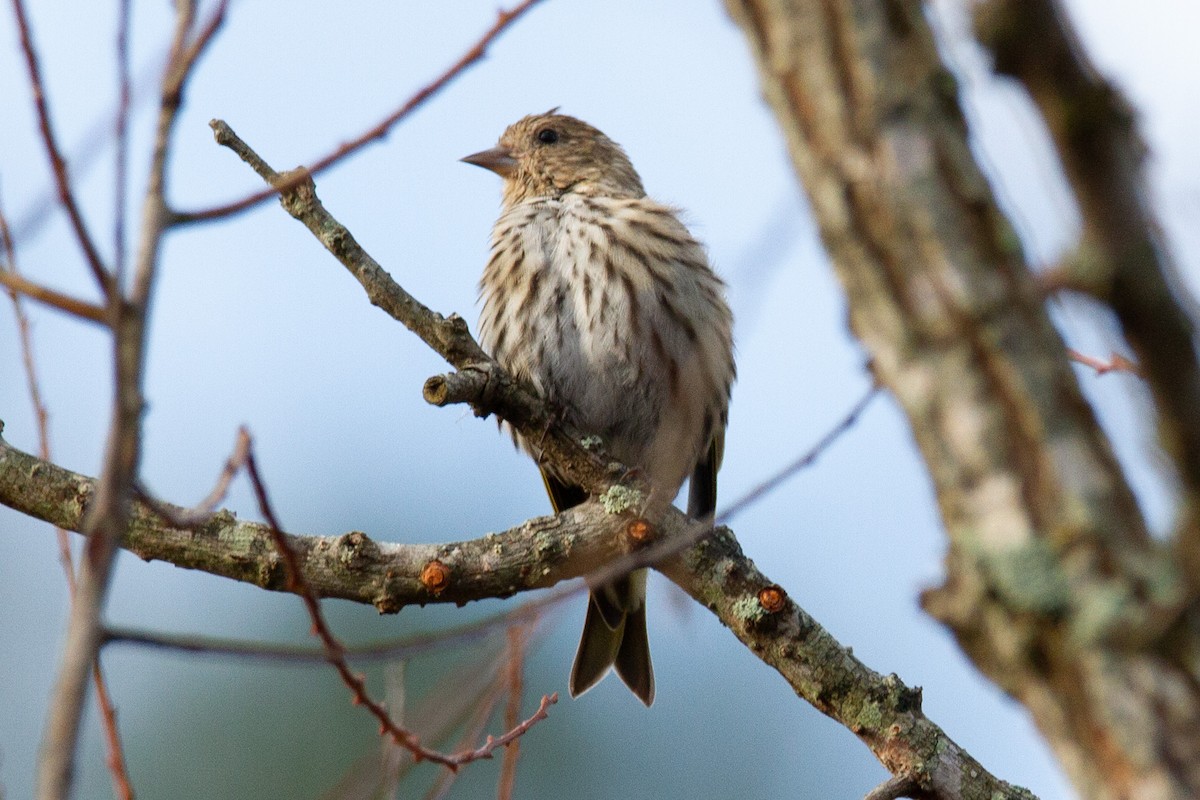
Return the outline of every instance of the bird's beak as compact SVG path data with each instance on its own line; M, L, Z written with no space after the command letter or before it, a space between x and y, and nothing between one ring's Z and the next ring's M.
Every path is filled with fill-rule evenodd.
M460 161L488 169L505 178L509 178L515 171L517 163L508 147L500 145L462 158Z

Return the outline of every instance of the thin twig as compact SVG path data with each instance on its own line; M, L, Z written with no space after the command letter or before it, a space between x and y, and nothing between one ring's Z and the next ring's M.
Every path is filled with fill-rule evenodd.
M238 431L233 451L226 461L212 490L201 502L191 508L182 509L155 498L140 482L135 483L135 491L140 500L172 527L183 529L193 529L207 523L212 517L218 504L223 500L234 477L245 465L249 453L250 439L247 429L243 425Z
M482 737L491 718L503 694L504 678L498 669L493 678L476 696L472 697L462 706L467 712L465 721L461 723L462 732L455 745L462 751ZM442 770L424 796L424 800L440 800L446 797L460 774L452 770ZM461 713L453 716L463 717Z
M97 694L97 702L106 743L107 754L106 761L112 777L114 792L120 800L133 800L133 793L126 766L126 761L116 720L116 711L110 697L99 659L98 653L92 666L92 678ZM51 460L48 411L42 395L33 350L32 331L19 294L10 289L9 293L17 323L26 380L34 413L41 459ZM64 573L69 596L73 598L76 591L75 570L68 531L55 525L55 532L59 553L59 561ZM0 207L0 240L11 275L18 276L15 248L5 214Z
M920 796L913 793L919 790L919 783L911 777L906 775L894 776L878 786L865 796L863 800L898 800L898 798L916 798Z
M1138 364L1120 354L1113 352L1108 361L1084 354L1068 347L1067 351L1068 359L1094 369L1097 375L1103 375L1112 372L1124 372L1143 378L1145 378Z
M182 68L185 73L190 71L224 24L230 0L218 0L216 7L184 52L181 60Z
M699 520L689 525L680 536L673 536L655 546L614 560L599 571L587 574L585 585L564 585L514 609L456 628L355 647L342 647L343 655L356 661L391 661L408 658L447 646L474 643L500 628L531 621L548 608L583 591L587 583L596 584L607 582L640 566L675 555L708 533L712 526ZM327 660L326 650L199 636L147 631L111 626L105 631L105 642L193 653L284 662L315 662ZM810 466L858 421L877 389L872 387L842 418L801 455L736 499L716 520L716 524L727 524L798 471Z
M53 173L60 203L66 212L77 240L99 286L107 299L111 300L116 293L112 275L108 272L87 228L77 203L65 160L58 145L51 120L37 51L33 41L23 0L11 0L17 24L42 139Z
M108 326L109 322L108 313L105 308L73 297L30 280L10 269L0 269L0 284L13 296L22 295L82 319Z
M372 142L385 137L391 129L484 57L489 46L506 30L541 0L525 0L508 11L499 11L495 22L459 59L434 80L419 90L398 108L375 126L309 165L305 171L310 175L316 175ZM259 191L239 200L224 205L201 210L177 212L172 217L172 223L177 225L218 220L245 211L278 194L295 188L303 179L301 174L295 173L274 187Z
M557 693L543 697L539 709L533 716L496 738L489 736L481 747L452 754L444 754L423 745L415 734L396 723L382 706L371 698L366 689L364 676L354 673L346 661L344 645L332 633L320 608L320 601L306 580L298 556L288 543L271 505L251 447L246 459L246 466L260 510L268 524L271 535L285 566L290 591L301 597L312 621L312 632L322 643L328 660L352 693L354 704L363 706L379 721L382 733L387 733L396 744L411 752L419 760L428 760L454 770L473 761L490 757L493 751L514 741L539 721L547 717L546 709L557 701Z
M78 136L67 157L73 180L84 179L108 152L120 109L115 106L109 113L108 109L99 116ZM18 243L36 236L57 208L57 191L51 179L51 185L40 190L11 220L13 236ZM166 58L166 48L162 47L162 52L146 58L136 72L132 84L130 112L139 107L157 90L163 64Z
M48 412L41 395L35 360L33 356L32 333L28 316L20 299L20 291L5 283L14 311L22 353L22 360L39 438L39 452L42 459L50 460L50 451L48 433ZM6 216L0 207L0 246L2 246L7 264L7 269L0 270L0 279L11 277L18 277L15 245L12 239Z
M537 620L548 605L582 591L584 587L576 587L546 601L544 597L535 602L521 604L508 611L457 627L357 646L343 646L343 655L356 662L391 662L408 659L437 650L474 644L490 636L497 630L517 624L528 625ZM111 625L106 630L104 642L171 651L286 663L317 663L328 661L325 649L209 637L139 630Z
M142 387L148 306L165 229L165 174L172 129L177 118L188 70L177 70L194 16L195 0L178 0L172 44L162 85L148 183L143 204L142 226L132 289L128 298L96 261L93 266L109 300L114 339L115 401L102 473L84 523L89 534L69 615L59 671L55 683L38 762L38 797L42 800L63 800L70 794L86 688L103 639L102 609L111 578L113 560L130 521L133 487L141 455L141 419L144 408ZM40 81L24 24L22 34L34 84ZM55 170L61 172L60 183L66 184L65 166L58 157ZM43 122L48 146L57 157L57 147L50 147L48 116ZM64 203L73 208L74 199L65 191ZM44 98L39 98L39 109L44 111ZM13 0L23 17L20 0Z
M116 710L111 698L98 653L93 664L93 682L96 692L96 701L101 713L106 750L106 763L112 779L114 793L119 800L134 800L134 793L128 772L127 764L116 718Z
M507 666L508 697L505 709L504 726L510 730L518 724L523 690L523 681L525 662L524 655L524 631L518 626L513 626L508 629L509 651ZM520 750L520 743L518 739L505 749L503 757L497 792L498 800L512 800L515 784L516 768Z

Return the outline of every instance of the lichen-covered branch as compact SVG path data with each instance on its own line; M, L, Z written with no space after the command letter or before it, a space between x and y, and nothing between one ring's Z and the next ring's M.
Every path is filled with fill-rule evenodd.
M519 591L551 586L565 579L577 577L621 554L618 537L613 535L624 523L622 518L597 512L591 505L558 517L536 517L513 529L468 541L400 545L371 539L359 531L337 536L289 536L288 542L304 563L305 578L318 595L372 604L382 612L394 613L406 605L436 602L462 603L483 598L510 596ZM285 573L266 525L241 520L223 509L194 529L175 528L143 503L135 502L122 547L146 560L159 560L279 591L287 591ZM82 532L87 509L95 502L96 480L64 469L19 450L0 438L0 504L60 527Z
M921 788L955 784L958 792L937 797L1027 800L1033 796L992 776L920 711L920 692L909 689L895 675L883 676L864 665L755 567L742 552L732 532L723 527L658 568L722 620L759 658L779 672L802 698L855 733L891 771L913 778ZM533 518L510 530L443 544L400 544L377 541L358 531L336 536L285 535L300 562L305 580L317 595L371 604L386 614L410 604L461 603L489 597L505 597L592 573L630 551L626 515L608 513L599 502L589 502L556 516ZM123 547L145 559L155 559L279 591L288 591L286 573L266 525L238 520L228 511L218 511L207 523L192 530L175 529L145 505L135 502ZM0 504L67 529L79 530L96 481L26 454L0 438ZM655 520L656 542L686 537L696 523L672 507Z
M921 712L921 690L908 687L894 674L883 676L866 666L757 569L728 531L720 529L711 537L659 569L697 601L712 611L754 654L778 671L801 697L859 737L893 775L911 782L916 796L952 800L1037 800L1032 793L996 778Z
M1187 593L1171 552L1151 540L1112 451L1083 397L1017 243L970 151L954 78L940 62L919 0L726 0L758 60L763 89L785 132L794 166L811 199L824 241L848 296L851 326L872 355L878 379L900 402L932 477L950 543L944 584L924 596L925 609L947 624L979 668L1027 707L1084 796L1182 798L1200 796L1200 698L1195 641L1178 626Z
M1147 149L1137 129L1134 111L1117 88L1102 77L1083 49L1059 3L1054 0L992 0L977 8L975 22L980 39L993 53L996 71L1020 79L1044 117L1082 212L1085 231L1081 245L1088 257L1077 259L1069 284L1094 294L1113 309L1153 391L1164 447L1174 460L1188 499L1180 523L1181 551L1196 594L1200 594L1200 450L1200 363L1197 358L1195 322L1176 293L1185 292L1157 222L1143 168Z
M352 236L318 201L311 178L281 177L222 121L211 122L219 143L232 149L265 180L281 189L281 204L293 217L302 222L363 286L372 302L409 328L460 371L452 375L434 377L425 384L425 398L432 403L469 402L479 415L494 413L527 435L536 435L542 443L542 456L594 495L614 489L615 477L629 474L595 450L584 447L578 433L567 430L531 389L518 383L479 349L459 317L443 318L413 299L359 246ZM985 771L932 724L914 727L888 713L866 722L859 713L865 697L886 697L899 680L883 679L859 663L827 634L810 640L821 645L813 650L785 646L777 664L762 641L748 642L754 652L780 671L802 697L855 732L889 768L903 769L925 790L935 786L941 798L991 797L993 789L1002 797L1027 797ZM762 606L759 587L747 594L725 594L725 602L703 601L741 636L747 614L754 617ZM659 509L654 521L663 539L689 535L693 523L673 508ZM728 551L714 554L712 563L702 557L690 571L693 576L707 564L718 582L736 554ZM819 670L805 668L790 674L780 666L817 657ZM766 581L738 550L735 561L746 566L746 574ZM698 595L714 585L694 579L684 586ZM795 631L785 627L784 638Z
M318 240L348 270L363 287L370 302L407 327L458 370L486 378L472 383L479 395L468 400L478 416L496 415L540 443L544 458L556 464L562 473L594 495L604 492L620 479L629 482L636 479L627 469L603 457L603 453L582 447L583 436L562 423L530 387L512 379L470 336L465 321L456 315L446 318L425 306L396 282L357 242L351 233L326 210L317 197L311 176L280 175L224 122L216 119L210 123L218 143L232 150L267 182L282 188L280 201L287 212L307 227Z

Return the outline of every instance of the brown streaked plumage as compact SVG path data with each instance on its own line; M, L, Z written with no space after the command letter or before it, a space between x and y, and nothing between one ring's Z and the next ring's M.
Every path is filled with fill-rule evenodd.
M712 514L730 390L734 375L731 314L723 298L723 285L710 268L704 251L671 209L647 198L639 177L623 150L597 129L572 117L551 112L523 118L506 129L496 147L462 159L504 177L502 212L493 229L492 252L481 280L480 341L506 369L529 381L579 429L601 437L609 453L643 472L659 502L669 502L690 475L689 514L699 518ZM588 690L612 667L647 706L653 701L654 681L646 630L644 569L592 592L570 685L573 696ZM543 476L556 513L584 501L587 495L543 468ZM536 460L537 442L517 440Z

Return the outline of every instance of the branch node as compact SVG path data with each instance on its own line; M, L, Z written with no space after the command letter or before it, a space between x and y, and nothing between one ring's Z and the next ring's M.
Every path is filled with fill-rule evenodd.
M632 520L626 525L625 532L628 538L636 544L641 545L646 543L652 540L655 534L654 528L648 520L639 517Z
M450 568L440 561L435 559L426 564L423 568L420 575L420 582L430 593L436 596L440 594L449 586L451 574Z
M784 589L780 586L776 584L765 587L758 592L758 601L763 610L770 614L775 614L781 611L786 607L787 595Z

